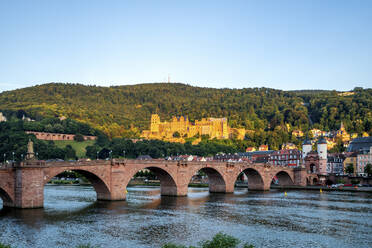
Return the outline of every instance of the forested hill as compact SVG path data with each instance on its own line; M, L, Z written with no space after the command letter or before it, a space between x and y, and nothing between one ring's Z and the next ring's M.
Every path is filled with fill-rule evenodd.
M122 86L106 87L88 86L76 84L51 83L0 93L0 110L23 110L30 116L35 119L43 117L62 116L88 123L112 136L133 135L141 130L149 128L149 121L152 113L158 113L162 120L168 120L174 115L187 115L191 121L205 117L228 117L231 127L242 127L253 130L272 130L278 127L284 127L287 123L293 128L305 130L309 129L309 115L315 126L326 130L338 128L342 119L348 131L355 132L372 131L372 89L355 88L353 95L342 95L334 91L285 91L266 88L226 89L203 88L180 84L157 83ZM131 133L127 133L131 126Z

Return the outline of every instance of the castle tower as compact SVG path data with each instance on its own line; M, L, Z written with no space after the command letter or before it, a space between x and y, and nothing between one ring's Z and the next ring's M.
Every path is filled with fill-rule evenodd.
M323 138L325 137L322 137L318 140L317 145L317 150L319 158L319 174L326 174L327 172L327 141Z
M159 132L160 118L158 114L152 114L151 117L150 131L153 133L157 133Z
M229 133L227 120L226 118L222 118L222 138L224 139L228 139L229 137Z

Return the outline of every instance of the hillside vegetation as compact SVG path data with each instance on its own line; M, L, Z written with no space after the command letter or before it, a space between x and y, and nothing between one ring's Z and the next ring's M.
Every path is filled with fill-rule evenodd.
M151 114L158 113L162 120L168 120L174 115L187 115L191 121L205 117L227 117L231 127L239 127L260 132L272 131L280 129L288 132L286 123L293 129L308 130L311 126L326 130L338 129L342 119L348 132L372 132L372 89L366 89L356 88L353 95L341 96L335 91L285 91L266 88L226 89L219 89L195 87L183 84L173 84L161 83L106 87L88 86L77 84L52 83L0 93L0 110L23 110L32 118L37 120L47 117L58 117L63 116L86 123L106 133L111 137L137 137L141 130L148 129Z
M62 141L54 141L54 144L58 147L62 149L69 145L76 151L76 155L78 158L82 158L86 156L86 147L94 145L95 141L93 140L89 140L80 142L76 141L68 140L70 141L64 141L60 140Z

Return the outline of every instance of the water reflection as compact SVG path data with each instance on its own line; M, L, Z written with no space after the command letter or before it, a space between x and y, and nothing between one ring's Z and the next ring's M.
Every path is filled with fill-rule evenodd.
M62 186L46 186L45 191L45 208L25 210L7 208L0 210L0 241L12 244L17 247L72 247L86 242L103 247L159 247L166 242L173 242L196 245L198 241L209 238L221 230L260 247L371 247L372 220L372 198L366 193L342 192L327 192L320 195L319 192L291 191L285 197L283 191L275 190L268 192L249 192L245 189L237 189L234 194L210 194L207 188L189 188L188 197L160 197L160 189L156 187L134 187L128 188L127 201L108 202L96 200L96 195L92 187Z

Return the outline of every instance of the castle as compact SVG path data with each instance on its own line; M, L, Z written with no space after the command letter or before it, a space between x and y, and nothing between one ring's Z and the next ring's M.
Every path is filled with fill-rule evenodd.
M159 115L153 114L151 117L150 130L143 130L141 137L148 139L158 139L173 142L185 142L185 138L198 137L200 142L200 136L204 135L208 135L209 138L223 139L227 139L233 137L239 139L244 139L245 133L245 129L230 128L227 122L227 118L202 118L202 120L196 120L195 123L190 122L187 116L173 117L170 122L165 121L161 123Z

